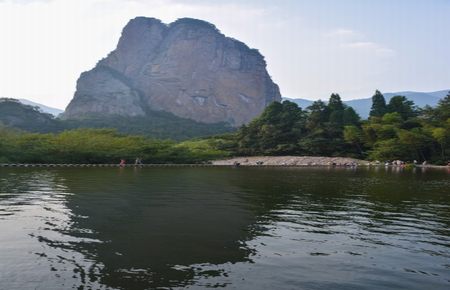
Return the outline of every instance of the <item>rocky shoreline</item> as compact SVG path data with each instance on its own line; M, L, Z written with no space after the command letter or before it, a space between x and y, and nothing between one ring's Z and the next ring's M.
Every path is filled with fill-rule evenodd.
M329 166L333 165L338 166L346 166L369 165L368 161L353 158L345 157L328 157L306 156L255 156L251 157L237 157L224 160L218 160L212 161L212 165L234 165L238 164L242 166L256 166L260 165L273 166Z
M211 161L212 165L221 166L231 166L235 165L244 166L296 166L300 167L305 166L342 166L346 167L365 166L401 167L405 167L405 164L401 165L396 165L392 163L388 165L381 163L377 163L364 160L347 157L331 157L309 156L255 156L251 157L236 157L228 159ZM431 168L450 169L450 166L445 166L429 164L425 165L418 165L408 164L415 167L424 168Z

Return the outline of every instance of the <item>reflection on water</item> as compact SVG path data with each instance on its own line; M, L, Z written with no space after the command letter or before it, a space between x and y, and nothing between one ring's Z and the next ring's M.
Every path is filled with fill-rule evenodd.
M380 168L375 170L282 168L164 168L122 169L90 168L86 169L0 169L0 289L134 289L228 287L238 289L400 289L448 289L450 285L450 177L446 171L401 170Z

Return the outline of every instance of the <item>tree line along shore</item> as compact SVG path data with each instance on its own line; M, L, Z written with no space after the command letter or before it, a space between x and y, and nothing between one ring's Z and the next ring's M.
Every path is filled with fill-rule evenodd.
M377 91L372 98L372 107L368 120L362 120L352 108L344 104L338 94L332 94L328 102L318 101L304 109L289 101L275 102L269 105L260 116L233 132L182 141L156 139L146 136L120 133L114 129L76 129L53 133L32 133L5 126L0 126L0 164L115 164L124 158L128 164L139 158L146 164L199 164L217 160L225 160L234 157L244 157L250 159L256 156L283 157L312 158L337 157L382 162L400 160L411 163L415 160L419 164L426 160L429 164L445 165L449 162L450 144L450 93L435 107L417 108L414 103L403 96L393 96L387 104L381 92ZM314 163L324 165L321 161L310 161L305 164ZM349 162L333 162L337 164Z

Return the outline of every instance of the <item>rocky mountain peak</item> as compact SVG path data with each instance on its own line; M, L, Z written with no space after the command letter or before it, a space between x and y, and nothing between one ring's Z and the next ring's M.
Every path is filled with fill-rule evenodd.
M178 116L206 123L227 122L235 126L248 122L260 113L271 102L281 100L279 89L272 81L266 70L266 63L263 56L255 49L251 49L242 42L225 36L212 24L198 19L182 18L168 25L155 18L135 17L124 28L116 49L98 63L95 68L82 74L78 80L76 94L64 113L64 118L78 118L88 114L96 114L136 116L149 114L156 110L166 111Z

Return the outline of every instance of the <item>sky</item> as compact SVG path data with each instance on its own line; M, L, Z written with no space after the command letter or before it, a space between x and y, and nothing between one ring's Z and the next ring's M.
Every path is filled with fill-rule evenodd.
M269 73L278 85L284 97L313 99L327 99L332 92L339 93L344 100L370 97L377 88L383 92L412 91L436 91L450 88L450 0L280 0L276 1L256 0L84 0L0 0L0 97L24 98L47 105L63 109L73 97L77 80L81 72L92 69L98 61L115 48L123 27L130 19L139 16L156 17L167 23L182 17L198 18L211 22L224 34L242 41L252 48L256 48L265 56Z

